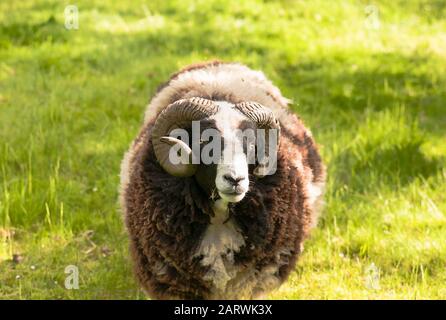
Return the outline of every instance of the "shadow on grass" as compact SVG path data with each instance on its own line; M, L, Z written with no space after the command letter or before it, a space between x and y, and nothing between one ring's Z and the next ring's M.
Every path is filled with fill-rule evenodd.
M414 179L421 178L426 179L437 174L442 169L445 159L441 157L426 157L420 148L424 140L410 141L403 144L393 145L382 149L375 146L368 146L369 150L364 158L358 159L358 157L350 151L344 152L330 164L336 168L335 177L339 186L348 185L351 189L361 193L372 192L378 191L384 185L397 189L411 183Z
M446 80L443 75L431 70L436 67L430 56L419 54L406 55L394 53L385 53L355 56L344 53L313 60L303 61L296 63L279 63L276 70L287 87L295 89L293 93L297 101L304 105L324 104L319 106L338 111L361 112L368 108L377 111L395 107L404 103L410 112L415 114L422 111L431 114L439 114L442 103L446 97Z
M19 23L4 25L6 24L0 24L0 47L7 47L11 44L18 46L29 46L39 44L48 41L52 43L65 42L69 39L69 34L62 24L56 21L55 17L52 14L46 21L39 23Z
M403 187L419 177L425 179L438 173L444 165L445 157L427 157L420 148L433 136L444 137L444 125L446 118L444 111L444 102L446 98L446 78L441 74L428 71L436 65L428 56L419 54L407 55L392 53L381 53L360 57L367 62L357 66L354 59L346 55L338 55L291 64L279 64L276 70L285 84L285 88L293 88L291 95L299 104L299 109L304 109L309 119L317 119L312 127L315 132L322 132L331 127L336 128L335 133L341 136L350 136L354 139L358 127L366 120L374 121L384 114L395 115L394 122L375 123L376 129L388 133L378 141L370 142L376 139L373 130L366 134L362 132L363 138L367 140L348 148L331 161L329 166L334 168L331 178L336 181L335 188L348 185L350 189L363 193L368 192L378 192L383 185L397 188ZM410 126L412 122L417 125L413 130L405 130L397 126ZM389 125L389 130L379 129ZM391 137L392 133L398 134L397 138ZM405 136L401 136L400 129L404 131ZM404 117L403 123L398 117ZM337 141L334 136L331 141Z

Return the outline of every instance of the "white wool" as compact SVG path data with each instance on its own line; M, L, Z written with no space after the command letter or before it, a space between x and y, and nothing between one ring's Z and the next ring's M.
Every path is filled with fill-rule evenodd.
M204 278L212 281L218 290L224 290L228 281L235 277L236 271L232 266L234 253L239 252L240 248L246 244L240 231L231 220L226 221L228 217L228 203L220 199L214 205L214 212L215 214L206 230L198 248L194 256L198 257L202 257L201 264L205 266L210 266L210 270Z
M280 116L283 109L290 101L282 96L278 88L273 85L265 76L262 72L252 70L243 65L233 63L231 64L221 64L188 71L181 73L156 95L148 106L145 115L145 122L149 121L161 110L169 104L171 97L181 95L182 98L189 98L200 95L204 92L209 96L216 92L222 95L234 96L241 101L255 101L268 107L275 113L276 117Z
M271 265L258 270L253 266L242 267L234 265L234 253L238 252L245 244L243 236L233 220L228 219L228 203L221 199L215 202L213 209L215 214L205 232L196 252L194 253L194 257L201 257L201 265L211 267L203 279L212 281L214 287L211 296L212 299L221 299L234 298L240 296L260 295L277 287L280 283L277 273L280 266L286 263L286 259L290 254L289 250L277 252L277 264Z

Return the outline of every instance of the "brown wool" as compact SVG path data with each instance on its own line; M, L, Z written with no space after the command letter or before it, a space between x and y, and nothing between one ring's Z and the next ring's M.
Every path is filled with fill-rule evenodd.
M318 218L325 176L325 170L316 145L311 134L298 117L288 111L287 100L262 74L239 64L215 62L192 65L173 75L169 81L161 87L149 106L143 127L127 153L122 165L120 198L130 241L130 249L137 279L149 296L158 299L250 299L266 293L282 284L294 268L304 242ZM236 278L228 282L229 289L223 293L217 293L213 282L206 277L209 267L203 266L194 254L213 215L212 201L197 183L194 177L178 178L170 175L163 170L156 159L150 137L157 114L169 103L190 96L201 96L208 99L225 100L234 103L255 99L272 109L281 125L281 140L278 152L277 170L274 174L260 179L250 174L249 191L242 201L229 205L230 215L239 228L244 239L244 244L239 251L234 253L233 266L240 274L244 272L250 276ZM238 91L234 88L242 86L250 87L252 92ZM225 83L217 82L223 72L227 72ZM315 196L313 190L320 190ZM189 80L197 78L196 83Z

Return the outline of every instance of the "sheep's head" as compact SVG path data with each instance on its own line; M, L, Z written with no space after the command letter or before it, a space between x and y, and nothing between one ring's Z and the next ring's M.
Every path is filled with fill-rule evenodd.
M280 126L273 114L269 109L255 102L245 102L234 104L222 101L214 101L195 97L195 98L179 100L169 105L159 114L152 131L152 142L157 160L165 171L174 176L181 177L189 177L193 176L200 185L211 197L217 195L228 202L238 202L242 200L249 188L249 173L260 178L274 173L276 168L276 155L279 139Z

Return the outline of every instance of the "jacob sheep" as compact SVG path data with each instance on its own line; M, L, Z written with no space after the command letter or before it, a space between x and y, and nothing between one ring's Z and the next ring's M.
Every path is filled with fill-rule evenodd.
M147 109L143 126L124 158L121 169L120 199L130 240L130 249L137 279L149 297L160 299L252 299L267 293L285 281L294 267L304 241L316 224L325 180L325 169L310 131L305 128L301 120L287 108L288 101L280 92L261 72L252 70L241 64L214 61L190 66L173 75L168 82L160 87ZM243 152L235 152L223 161L211 164L188 162L174 163L168 156L169 150L175 146L191 160L191 141L171 137L171 130L181 128L190 131L192 121L198 121L202 128L213 128L220 134L222 150L231 144L239 146ZM234 134L235 130L247 128L279 129L275 167L265 169L265 163L248 163L245 140Z

